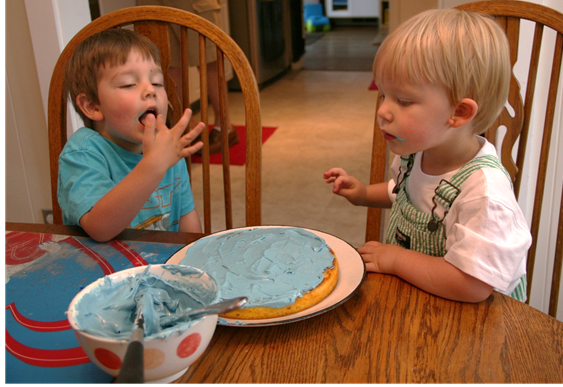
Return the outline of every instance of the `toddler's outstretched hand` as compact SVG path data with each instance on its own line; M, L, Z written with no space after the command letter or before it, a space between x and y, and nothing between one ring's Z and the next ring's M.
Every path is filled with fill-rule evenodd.
M341 168L331 168L322 175L328 184L333 183L333 193L338 195L344 197L353 204L357 205L361 205L365 202L367 193L365 185L356 178L347 174L347 172Z
M348 176L347 172L341 168L331 168L323 174L323 176L328 184L333 183L340 176Z

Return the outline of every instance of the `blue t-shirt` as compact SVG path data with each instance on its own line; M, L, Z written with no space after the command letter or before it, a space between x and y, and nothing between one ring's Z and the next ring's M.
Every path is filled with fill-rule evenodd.
M58 200L63 213L63 223L69 225L80 225L79 221L94 205L101 198L128 174L138 163L142 159L142 155L129 152L103 137L97 131L87 128L81 128L70 137L59 158L58 193ZM192 211L195 207L185 160L181 159L178 163L168 170L160 184L131 223L129 227L144 229L178 231L180 217Z

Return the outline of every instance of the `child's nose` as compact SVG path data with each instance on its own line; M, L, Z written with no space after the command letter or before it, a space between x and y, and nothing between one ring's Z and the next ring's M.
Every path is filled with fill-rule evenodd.
M377 117L383 120L388 121L392 121L393 117L393 116L387 105L384 100L382 101L377 112Z
M145 87L143 93L144 94L144 98L156 98L156 90L154 86L152 83L148 83Z

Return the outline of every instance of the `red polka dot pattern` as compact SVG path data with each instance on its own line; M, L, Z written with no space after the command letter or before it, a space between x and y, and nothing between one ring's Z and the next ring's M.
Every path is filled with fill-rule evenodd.
M97 348L94 352L95 356L100 363L104 366L110 369L120 369L122 365L121 359L113 352L103 348Z
M186 358L192 355L197 350L200 345L202 339L200 333L193 333L184 339L179 345L177 349L177 353L178 357L182 358Z

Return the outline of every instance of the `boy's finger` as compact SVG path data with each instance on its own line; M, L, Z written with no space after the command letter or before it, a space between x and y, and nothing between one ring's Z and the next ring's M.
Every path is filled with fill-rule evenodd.
M167 129L165 120L163 115L162 114L158 114L156 118L156 123L155 127L156 131L158 131L162 129L163 127Z
M183 148L181 152L181 157L185 158L190 156L194 154L198 151L203 148L203 142L199 141L198 142L190 146Z
M376 269L375 263L371 262L372 261L367 261L364 259L365 264L367 273L368 272L377 272L377 267ZM363 256L362 258L364 258Z
M199 122L190 132L190 135L195 136L191 138L195 139L198 135L200 135L205 127L205 123L204 125L203 122Z
M188 146L191 144L197 139L204 127L203 123L200 123L187 133L183 135L180 139L183 145L184 146Z
M153 114L149 114L145 119L144 124L144 138L146 139L150 139L154 138L155 134L156 126L156 119L154 115Z
M347 189L350 188L349 180L348 182L344 177L340 176L334 181L333 192L336 193L343 189Z
M179 120L173 128L170 129L175 132L176 132L181 136L185 131L189 123L192 113L191 109L186 109Z

